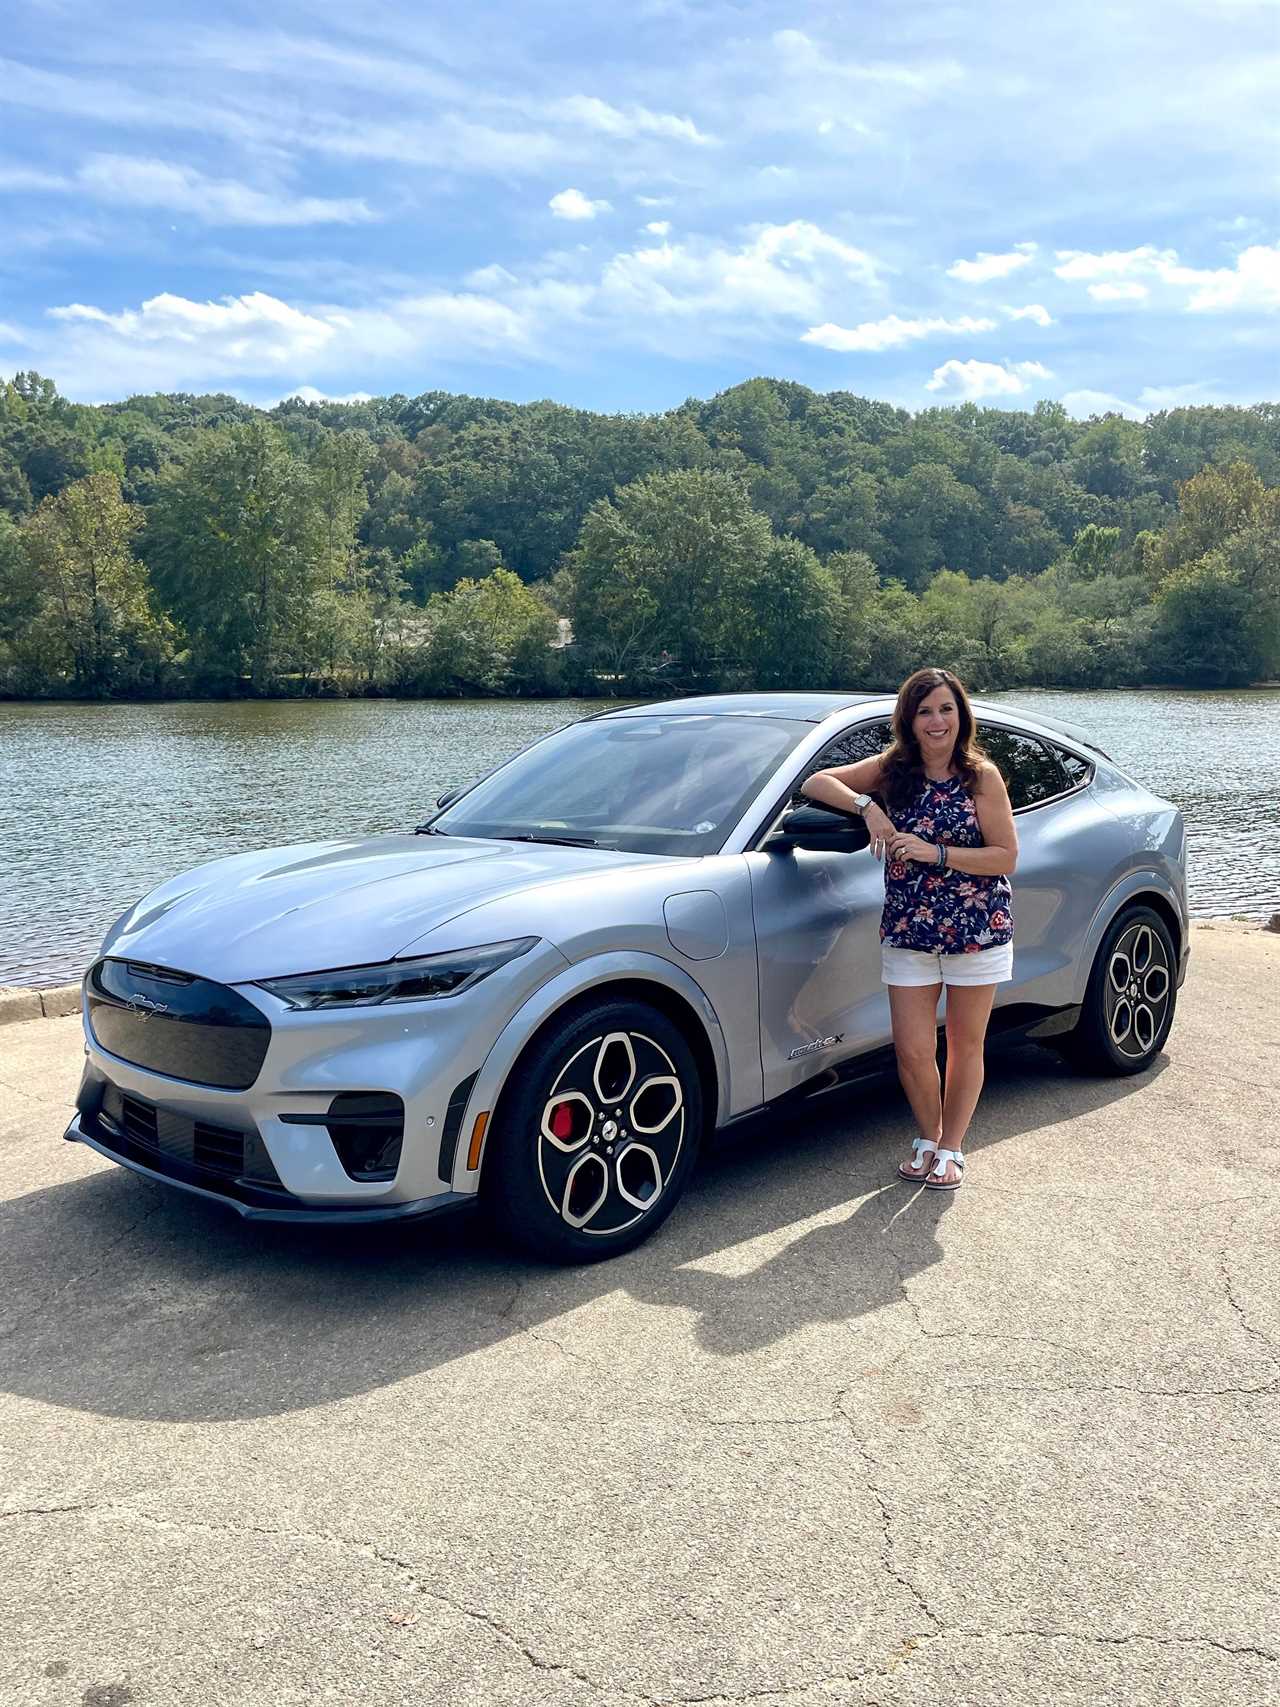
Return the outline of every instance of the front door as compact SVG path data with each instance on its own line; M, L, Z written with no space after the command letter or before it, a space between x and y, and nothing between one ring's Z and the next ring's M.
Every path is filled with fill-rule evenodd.
M747 853L757 942L764 1098L768 1100L822 1075L825 1068L889 1041L891 1033L888 1003L880 974L879 926L884 894L883 867L866 847L853 854L801 850ZM800 782L818 770L853 763L883 751L892 737L887 721L879 720L842 731L797 776L791 800L798 802Z
M752 852L747 854L757 941L763 1082L766 1101L821 1075L824 1068L890 1040L889 1008L881 976L879 929L884 890L883 867L867 848L853 854L797 850L782 853Z

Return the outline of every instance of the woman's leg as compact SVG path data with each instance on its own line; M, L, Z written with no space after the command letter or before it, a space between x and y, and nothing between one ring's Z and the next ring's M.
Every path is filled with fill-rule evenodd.
M937 1145L942 1127L941 1087L937 1063L937 1002L943 986L939 983L925 986L888 986L894 1044L899 1076L918 1125L920 1136ZM925 1167L916 1169L914 1150L903 1168L908 1175L922 1178L932 1164L932 1156L925 1157Z
M941 1132L941 1148L961 1150L984 1082L984 1041L997 985L948 985L946 1007L947 1061ZM958 1170L948 1161L944 1178L949 1183L958 1178Z

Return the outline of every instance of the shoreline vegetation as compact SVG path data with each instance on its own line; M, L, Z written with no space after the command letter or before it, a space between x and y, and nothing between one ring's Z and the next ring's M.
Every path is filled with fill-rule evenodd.
M1057 402L1013 412L967 405L910 412L870 399L761 378L659 415L598 415L545 402L521 405L436 392L342 404L288 400L266 412L225 395L160 394L93 406L71 404L37 373L0 382L0 699L173 701L242 698L656 697L740 688L893 688L920 663L944 663L981 693L1019 688L1245 687L1280 678L1280 405L1180 407L1135 422L1113 414L1075 422Z

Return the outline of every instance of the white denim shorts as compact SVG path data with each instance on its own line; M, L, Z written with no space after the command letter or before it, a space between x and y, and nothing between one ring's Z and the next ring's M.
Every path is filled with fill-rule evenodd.
M978 986L1011 981L1013 974L1013 944L997 945L969 953L943 953L905 949L882 943L882 982L892 986L928 986L937 984Z

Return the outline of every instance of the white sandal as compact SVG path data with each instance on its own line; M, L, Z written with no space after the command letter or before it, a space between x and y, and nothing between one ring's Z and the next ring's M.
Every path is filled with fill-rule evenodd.
M915 1167L923 1169L925 1156L934 1154L937 1150L937 1145L934 1141L917 1138L912 1145ZM905 1164L900 1164L897 1171L900 1178L910 1183L922 1183L927 1177L928 1169L920 1173L909 1173L904 1171Z
M963 1183L965 1159L961 1151L952 1149L940 1148L935 1150L935 1162L924 1182L927 1189L950 1191L958 1190ZM955 1165L958 1176L955 1180L949 1181L945 1179L948 1162Z

